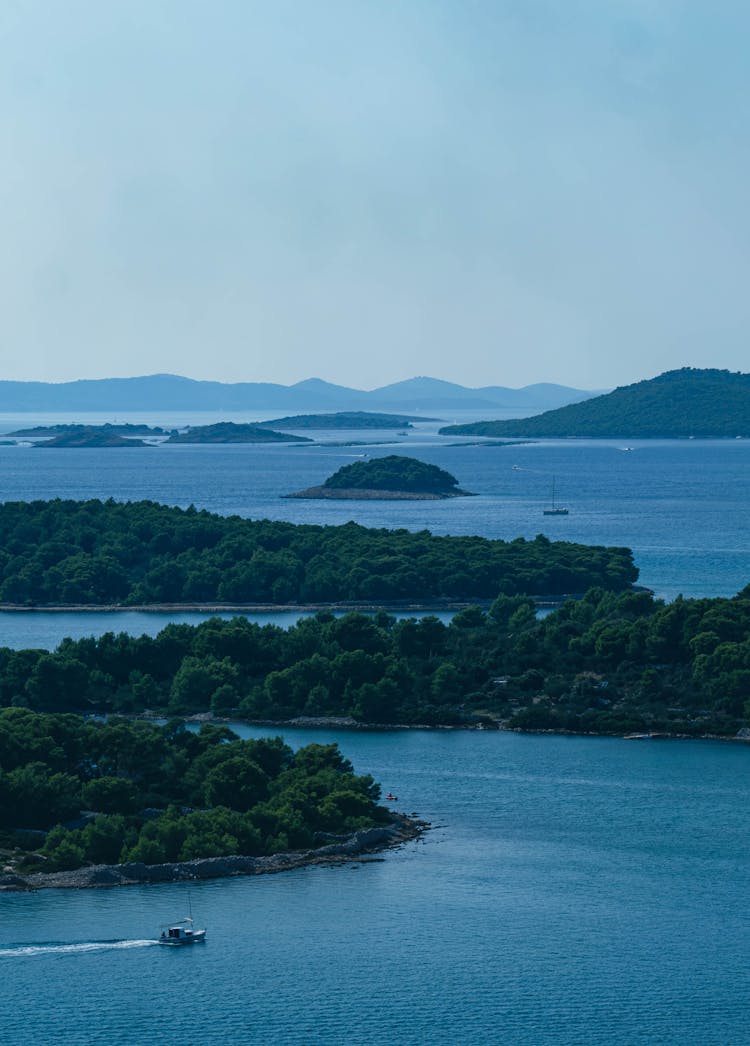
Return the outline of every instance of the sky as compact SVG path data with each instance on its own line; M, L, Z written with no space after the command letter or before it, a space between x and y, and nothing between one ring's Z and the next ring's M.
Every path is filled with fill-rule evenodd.
M293 382L312 376L366 389L423 373L473 386L551 381L583 388L607 389L684 365L748 370L746 340L750 317L750 62L750 4L727 0L213 0L4 0L0 14L0 378L54 380L167 372L215 380Z

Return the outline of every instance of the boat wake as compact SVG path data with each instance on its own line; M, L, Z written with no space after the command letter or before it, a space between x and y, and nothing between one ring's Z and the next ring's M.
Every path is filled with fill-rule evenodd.
M53 942L49 943L32 945L20 944L10 947L0 948L0 958L5 958L60 954L78 954L98 951L119 950L148 947L158 944L156 940L140 939L132 940L118 940L66 943Z

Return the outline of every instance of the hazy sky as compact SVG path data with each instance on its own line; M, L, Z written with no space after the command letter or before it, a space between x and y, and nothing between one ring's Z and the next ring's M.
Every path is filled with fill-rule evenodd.
M366 388L422 373L470 384L521 385L546 379L593 389L622 384L683 364L749 370L746 338L750 316L750 61L750 4L743 0L202 0L3 0L0 14L0 377L50 380L169 371L205 378L291 382L313 375Z

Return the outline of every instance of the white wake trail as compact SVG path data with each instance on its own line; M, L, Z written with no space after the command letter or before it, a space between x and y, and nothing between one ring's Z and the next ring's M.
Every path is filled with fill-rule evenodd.
M0 958L6 958L58 954L77 954L97 951L120 950L147 947L158 944L156 940L143 939L133 940L101 941L97 942L56 943L33 945L18 945L14 947L0 948Z

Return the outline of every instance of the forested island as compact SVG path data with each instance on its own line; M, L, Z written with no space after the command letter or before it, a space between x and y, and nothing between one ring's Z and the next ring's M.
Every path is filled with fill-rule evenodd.
M498 592L551 596L582 592L594 585L617 590L628 588L639 576L629 549L550 541L541 535L531 541L521 538L510 541L363 527L352 522L341 526L318 526L220 516L204 511L168 507L151 502L52 501L8 502L0 505L0 603L22 605L142 605L207 603L262 604L460 600L493 599Z
M282 426L298 429L302 428L323 430L334 429L356 429L413 428L414 421L435 421L439 419L413 416L360 411L342 411L333 413L293 415L258 423L263 426Z
M41 425L14 431L8 434L15 437L33 438L40 437L52 437L68 435L83 431L90 432L100 432L113 435L126 436L162 436L167 435L169 431L159 426L150 426L145 424L119 423L107 423L100 425L87 425L76 423L69 424Z
M390 455L343 466L322 484L287 496L287 497L310 499L367 499L382 498L398 500L433 500L469 496L469 493L458 488L458 480L451 474L437 467L406 456Z
M265 443L300 443L311 442L309 438L276 431L258 424L225 422L202 426L192 426L185 431L172 433L165 442L169 444L177 443L200 444Z
M613 734L636 732L733 736L750 722L750 586L736 597L661 602L645 592L608 593L596 588L539 620L528 597L499 595L486 612L475 606L457 613L448 625L435 618L398 620L382 611L373 617L352 612L338 619L328 612L306 619L289 629L251 623L245 617L213 618L197 626L170 625L156 637L106 634L99 639L64 640L56 651L0 649L0 706L44 712L153 713L170 716L209 712L261 722L285 722L300 717L345 717L351 724L484 726L528 730Z
M206 725L192 733L180 722L158 725L114 719L107 722L87 722L79 716L38 714L22 707L0 710L0 852L5 868L0 887L26 885L25 876L95 865L135 864L128 878L138 877L138 866L234 855L257 856L309 850L393 821L390 813L377 803L381 790L369 775L359 777L335 745L311 744L295 752L280 739L241 740L226 726Z
M81 427L35 443L34 447L46 449L53 448L141 448L153 446L138 437L129 438L95 427L89 428Z
M615 389L611 393L549 411L535 417L447 426L439 430L441 434L551 438L570 437L607 438L719 438L750 437L750 374L733 373L726 370L682 368L664 373L655 378Z

